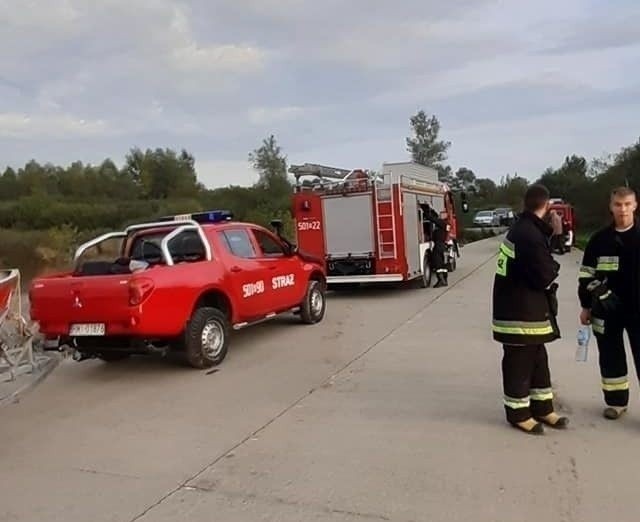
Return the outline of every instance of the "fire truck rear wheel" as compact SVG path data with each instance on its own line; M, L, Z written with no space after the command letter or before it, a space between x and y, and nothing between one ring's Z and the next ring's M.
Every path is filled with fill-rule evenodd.
M225 314L216 308L210 307L202 307L195 310L186 328L184 346L186 357L190 365L196 368L201 369L219 365L227 355L230 329L228 320Z
M319 280L310 280L308 284L306 293L300 309L300 316L303 323L308 324L314 324L320 322L324 316L326 308L326 296L324 286Z
M429 256L425 253L423 260L423 271L422 275L419 280L420 288L430 288L432 281L432 268L430 262Z

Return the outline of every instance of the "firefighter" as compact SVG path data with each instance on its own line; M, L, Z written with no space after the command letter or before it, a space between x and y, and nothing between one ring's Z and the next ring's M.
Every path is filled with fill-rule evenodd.
M567 427L568 419L555 414L548 359L545 344L558 339L560 334L556 319L557 312L556 283L560 267L551 254L549 240L552 234L552 227L543 220L549 209L549 193L545 186L535 184L528 189L524 198L524 211L512 226L499 248L493 291L493 339L503 344L502 374L503 378L504 405L507 422L516 428L530 434L544 435L544 424L554 428L562 429Z
M640 225L635 218L637 203L636 193L628 187L614 189L610 196L610 208L613 218L611 223L594 234L587 243L579 273L578 297L582 308L579 321L584 325L591 324L598 348L601 382L605 405L603 413L605 418L615 420L626 412L629 398L629 385L627 363L623 335L625 329L629 338L636 374L640 377Z
M562 217L558 213L555 209L552 209L549 214L550 214L550 224L553 230L551 241L552 251L560 255L564 254L563 235Z
M447 231L447 222L439 217L438 213L427 203L424 203L419 205L423 211L423 221L432 225L431 239L434 244L432 252L432 268L435 270L437 281L433 288L445 287L448 286L448 269L445 262L446 241Z

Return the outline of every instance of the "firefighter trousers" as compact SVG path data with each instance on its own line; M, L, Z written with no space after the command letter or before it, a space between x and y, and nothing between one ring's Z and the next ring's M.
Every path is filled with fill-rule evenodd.
M554 411L548 356L545 345L503 345L503 355L502 364L504 403L507 421L513 424L524 421L532 417L543 417Z
M627 406L629 399L629 384L627 360L623 334L626 329L628 335L636 373L640 379L639 369L640 365L640 314L620 314L615 318L609 319L603 322L593 319L593 328L599 352L599 361L602 389L606 405L622 407Z
M446 246L443 241L435 241L432 252L432 267L436 273L448 274L448 270L445 263L445 256Z

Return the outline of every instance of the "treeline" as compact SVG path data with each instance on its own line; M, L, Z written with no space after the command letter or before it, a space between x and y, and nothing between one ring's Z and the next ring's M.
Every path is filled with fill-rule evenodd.
M271 136L262 146L249 156L262 176L253 188L231 187L209 191L197 180L194 157L184 150L179 153L169 149L145 150L133 149L126 157L123 167L118 168L110 158L97 166L74 163L66 168L47 164L42 165L33 160L17 171L8 167L0 177L0 228L40 230L63 225L67 225L80 231L119 227L128 222L142 218L146 219L165 214L194 211L216 204L234 204L242 219L245 210L255 215L256 208L268 213L281 210L283 197L288 196L286 160L274 175L270 164L265 165L269 172L263 172L263 164L268 163L270 155L282 154Z
M583 157L575 155L567 156L563 164L557 168L549 167L536 179L530 173L526 178L517 174L502 176L499 182L486 178L477 178L471 167L461 167L454 171L446 162L451 143L439 139L440 124L437 118L420 111L410 119L413 135L407 138L407 148L416 162L436 168L439 173L439 179L446 182L457 192L464 191L468 194L471 211L465 218L469 225L474 211L499 207L510 207L517 211L521 210L522 198L532 179L547 186L554 198L561 198L572 204L576 209L579 231L585 234L603 225L609 217L608 204L609 193L616 186L630 186L640 193L640 139L634 144L623 148L617 153L589 161Z
M635 144L623 148L617 153L604 158L589 161L583 157L575 155L567 156L560 167L547 169L534 182L543 184L550 190L552 197L562 199L572 204L576 210L578 229L580 233L586 234L604 225L610 216L608 208L609 196L612 189L618 186L628 186L634 189L640 194L640 139ZM470 195L471 204L476 210L503 206L509 206L519 211L523 195L530 182L524 178L517 176L506 176L499 184L487 179L478 179L467 182L464 187Z
M133 148L126 156L123 166L119 169L110 158L97 165L85 165L79 162L63 167L31 161L18 170L7 168L0 176L0 267L20 267L27 277L46 270L67 266L73 250L78 244L98 234L123 227L136 221L153 219L162 216L216 208L232 209L237 219L255 222L267 226L272 218L279 218L285 222L285 232L292 233L292 221L289 209L292 188L287 173L287 159L273 136L269 136L258 148L249 154L248 159L259 175L256 184L248 187L236 186L208 189L197 180L195 158L186 151L176 152L170 149L141 150Z

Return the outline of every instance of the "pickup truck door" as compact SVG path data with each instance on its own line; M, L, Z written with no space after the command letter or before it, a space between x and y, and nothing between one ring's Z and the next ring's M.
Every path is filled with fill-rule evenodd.
M259 258L258 252L248 230L244 227L240 228L227 228L219 232L219 238L229 254L227 270L231 289L238 307L239 318L244 321L249 321L263 317L270 311L268 306L271 282L266 270Z
M302 270L301 263L298 257L287 255L281 242L273 235L265 230L251 228L258 250L258 260L267 275L265 281L267 285L266 292L268 296L268 306L270 312L279 311L296 306L301 302L306 290L306 284L305 275Z

